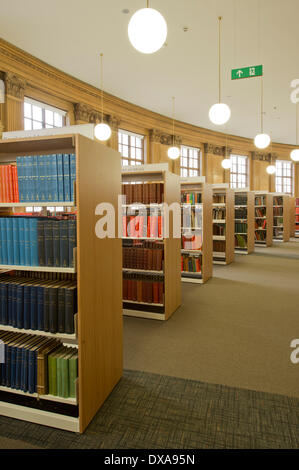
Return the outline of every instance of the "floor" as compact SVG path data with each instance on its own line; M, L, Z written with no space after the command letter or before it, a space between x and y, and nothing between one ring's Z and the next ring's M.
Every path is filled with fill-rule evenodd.
M227 267L215 266L213 278L204 285L182 284L183 304L166 323L132 318L124 318L124 376L82 436L7 418L0 416L0 448L108 448L299 448L299 364L295 365L290 362L290 342L299 336L298 310L299 264L299 239L267 249L260 248L249 256L236 256L236 262Z
M299 293L299 240L294 240L287 243L277 243L272 248L258 248L250 256L236 255L236 262L228 266L215 266L213 278L203 285L183 284L183 304L166 323L127 317L124 322L124 364L126 369L138 370L242 388L299 397L299 365L292 364L290 360L290 344L292 340L299 337L298 307Z

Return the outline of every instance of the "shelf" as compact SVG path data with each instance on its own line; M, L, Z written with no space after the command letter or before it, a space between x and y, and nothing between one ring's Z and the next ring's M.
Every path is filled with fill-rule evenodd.
M255 217L255 219L264 219L268 218L265 216L261 216L263 217Z
M38 394L36 393L31 393L22 391L22 390L10 388L11 387L2 386L1 384L0 389L0 391L3 391L20 395L36 398L38 397Z
M213 203L213 205L212 203L213 207L225 207L226 205L226 203Z
M122 237L122 239L127 240L142 240L159 241L164 241L164 238L160 238L144 237Z
M199 278L191 277L186 277L182 276L181 279L182 282L193 283L202 284L204 283L203 279Z
M165 314L148 312L146 311L138 311L127 309L123 309L123 315L137 318L149 319L156 320L160 320L164 321L166 318Z
M247 232L235 232L235 235L239 234L240 235L246 235L247 237Z
M245 205L234 205L235 208L239 208L242 207L240 208L244 207L247 208L247 204Z
M226 237L225 236L217 235L213 235L213 240L217 241L218 240L226 240Z
M181 271L181 274L188 275L191 277L192 276L199 278L202 278L202 273L196 272Z
M129 208L138 207L144 207L149 208L153 207L161 209L163 209L163 207L164 203L151 203L147 204L141 203L133 203L129 204L122 204L122 207L131 207Z
M201 250L194 250L190 249L190 250L185 249L181 249L181 253L185 253L187 254L189 253L201 255L203 254Z
M0 208L11 207L11 208L16 207L75 207L75 202L67 202L63 201L65 202L26 202L8 203L10 202L4 203L0 203Z
M125 272L139 273L151 275L164 275L164 271L149 270L145 270L129 268L122 268L122 271Z
M21 329L13 327L9 325L4 325L0 324L0 330L5 331L7 331L19 333L24 333L32 335L49 337L58 339L66 343L74 344L77 343L77 339L75 334L57 333L53 333L37 330L25 329Z
M76 268L64 268L56 267L36 266L32 266L12 265L0 265L0 269L10 270L27 271L51 272L62 273L76 273Z
M2 391L30 397L44 400L53 401L60 403L68 404L77 405L77 399L75 398L67 398L51 395L39 395L38 393L34 393L24 392L23 390L17 389L12 388L4 386L0 386L0 390Z
M264 207L266 208L268 206L264 205L256 205L253 207L257 208L261 207L265 208Z
M151 303L143 302L128 300L123 299L123 303L127 303L134 304L150 306L159 307L164 307L164 304L156 303Z
M247 219L240 219L236 218L233 220L240 222L247 223Z
M212 223L213 222L214 223L225 224L226 223L226 219L213 219Z
M224 252L213 252L213 256L217 257L221 257L225 258L226 257L226 253Z
M194 207L202 206L204 204L200 203L196 203L194 204L186 203L182 202L181 205L181 206Z
M267 229L259 228L255 228L255 231L267 231Z
M193 231L191 230L195 230L199 231L197 230L202 230L202 227L181 227L181 230L187 230L185 231L189 230Z

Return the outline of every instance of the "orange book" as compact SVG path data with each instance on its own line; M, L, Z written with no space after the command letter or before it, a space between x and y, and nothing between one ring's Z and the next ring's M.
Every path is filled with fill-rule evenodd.
M13 182L12 169L12 165L7 165L7 183L8 191L7 189L8 194L8 198L7 202L13 202Z
M3 167L1 164L0 169L0 202L4 202L3 193Z
M5 165L3 167L3 175L2 173L3 179L2 177L3 185L3 202L9 202L8 195L8 167L9 166Z

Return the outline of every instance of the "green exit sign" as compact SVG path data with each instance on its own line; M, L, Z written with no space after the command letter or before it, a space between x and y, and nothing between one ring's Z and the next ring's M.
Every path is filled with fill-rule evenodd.
M263 74L263 65L256 65L258 66L254 66L246 67L242 68L232 69L231 74L231 78L232 80L262 76Z

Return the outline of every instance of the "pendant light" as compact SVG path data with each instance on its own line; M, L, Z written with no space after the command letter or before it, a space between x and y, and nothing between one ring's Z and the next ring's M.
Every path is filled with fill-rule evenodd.
M261 133L256 135L254 139L254 143L256 147L260 149L264 149L268 147L271 141L271 139L269 135L263 132L263 77L261 77L261 126Z
M101 52L100 56L101 68L101 123L96 125L94 129L94 134L97 139L101 141L107 141L111 136L111 129L109 125L105 123L104 124L104 120L103 93L103 55Z
M299 160L299 148L296 148L297 149L293 149L290 154L291 159L295 162L298 162ZM298 147L298 105L296 102L296 146Z
M220 125L225 124L229 120L231 115L231 111L228 105L224 103L221 103L221 22L222 18L220 15L218 18L219 22L218 33L218 103L212 105L209 111L209 118L213 124Z
M138 51L145 54L150 54L159 50L165 43L167 36L167 24L161 13L156 10L149 7L149 0L147 0L146 7L135 12L129 21L128 32L129 39L133 47Z
M180 155L180 149L176 146L175 145L174 123L175 113L175 97L172 97L172 125L173 139L173 143L172 147L169 148L167 153L169 158L173 160L176 160Z

